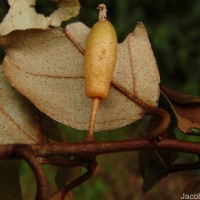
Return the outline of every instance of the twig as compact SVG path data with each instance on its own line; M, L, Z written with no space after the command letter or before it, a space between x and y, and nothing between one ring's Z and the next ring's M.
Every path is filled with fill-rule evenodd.
M85 182L86 181L94 174L96 167L97 164L95 159L91 160L86 161L88 162L87 165L87 169L88 171L84 174L79 177L75 180L68 184L63 190L62 195L62 199L60 200L64 200L64 199L68 192L75 188L77 186Z
M59 196L61 196L61 200L64 200L66 196L68 193L69 192L76 187L86 181L94 174L96 167L97 164L95 159L90 159L90 160L82 158L84 159L82 161L86 162L85 165L86 169L87 167L87 172L76 179L67 185L64 189L60 190L52 195L51 194L50 199L54 199L54 197Z
M13 153L14 157L16 156L25 160L30 166L34 173L36 177L37 187L36 200L47 200L48 198L48 189L46 179L44 172L41 167L36 158L32 152L28 150L27 149L25 146L19 145L15 145L13 149Z

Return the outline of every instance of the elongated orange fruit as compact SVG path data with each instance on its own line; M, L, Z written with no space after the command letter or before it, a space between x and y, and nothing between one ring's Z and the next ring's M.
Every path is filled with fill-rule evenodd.
M86 89L86 93L88 97L104 99L108 96L110 84L112 79L115 66L116 62L117 52L117 40L116 33L112 25L109 21L105 20L101 20L93 26L88 38L85 51L85 73Z
M115 67L117 55L117 38L116 33L114 28L110 22L106 20L106 7L104 4L100 4L98 8L100 9L99 16L99 21L94 24L88 37L85 50L85 54L84 71L85 81L86 95L91 98L93 98L93 107L91 115L90 123L89 128L89 137L93 137L93 131L95 118L99 102L102 99L106 99L109 93L109 90Z

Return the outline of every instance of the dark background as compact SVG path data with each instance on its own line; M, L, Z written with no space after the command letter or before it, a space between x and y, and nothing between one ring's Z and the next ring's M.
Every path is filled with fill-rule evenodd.
M200 95L200 4L200 0L113 0L115 1L107 0L103 1L91 0L80 0L81 8L80 15L75 18L71 19L68 23L76 21L81 21L90 27L98 20L98 12L96 8L99 3L106 3L108 10L108 18L113 24L117 32L119 42L122 42L128 34L134 29L136 22L141 21L145 24L159 68L162 84L177 90L195 95ZM119 154L103 156L98 159L99 165L95 177L75 190L75 200L112 200L117 199L121 200L158 199L169 199L173 200L180 199L182 190L187 181L194 178L198 173L186 173L169 176L163 183L163 181L144 196L142 196L141 186L142 182L139 172L136 153L119 153ZM56 8L55 4L46 0L38 0L36 7L37 12L49 15ZM131 125L122 130L118 130L109 134L101 134L104 136L96 136L102 139L117 139L122 132L132 130L136 131L138 124ZM8 11L9 7L5 0L0 0L0 22ZM81 136L74 136L74 130L63 127L64 130L72 135L71 138L74 140ZM0 50L0 61L2 61L4 51ZM62 26L67 25L64 22Z

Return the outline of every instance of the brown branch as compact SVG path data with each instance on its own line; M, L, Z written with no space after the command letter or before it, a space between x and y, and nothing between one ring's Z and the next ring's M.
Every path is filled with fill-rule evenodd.
M155 144L151 142L147 139L130 139L126 140L113 141L99 142L79 142L71 143L51 144L47 144L42 146L38 145L31 145L29 146L32 151L34 151L37 156L46 157L44 156L65 155L86 156L94 156L107 153L121 152L128 151L145 150L152 149L157 150L161 149L177 151L182 152L200 154L200 144L196 142L190 142L173 139L164 139L161 141ZM1 152L1 147L0 150Z
M85 182L86 181L94 174L96 167L97 164L95 159L91 159L93 160L88 160L87 163L87 172L76 179L70 183L63 189L62 196L62 200L64 200L65 197L69 191L70 191L79 185Z
M155 144L144 138L139 138L137 139L133 139L113 141L99 142L85 142L87 141L81 142L66 143L52 144L46 144L42 145L38 144L31 144L23 145L25 144L19 145L25 147L32 152L34 152L34 155L38 157L43 157L63 155L66 156L77 156L86 157L99 155L107 153L122 152L126 151L149 150L147 149L155 150L159 150L163 149L167 150L183 152L196 154L200 154L200 143L196 142L191 142L183 141L175 139L165 139ZM13 158L12 152L14 147L17 145L13 144L8 144L6 145L0 145L0 159L4 159Z
M200 143L196 142L191 142L174 139L164 139L157 143L151 143L148 139L142 138L136 139L131 139L115 141L97 142L85 142L87 141L80 142L66 143L44 144L43 145L39 144L14 144L0 145L0 159L11 159L22 158L26 160L29 164L33 170L36 176L37 182L37 198L42 200L47 198L47 186L45 176L38 162L35 157L46 158L48 159L52 157L49 161L56 164L55 156L76 156L80 158L86 159L93 158L96 156L107 153L122 152L126 151L149 150L168 150L196 154L200 154ZM81 183L88 179L94 172L95 165L93 161L92 165L88 167L88 172L84 175L80 177L73 182L68 185L66 190L63 190L61 195L69 191L76 186ZM192 163L190 164L178 164L169 166L169 172L176 172L181 170L196 169L199 167L199 163ZM58 165L70 164L74 165L74 163L66 163L62 159ZM82 164L83 167L83 163L88 163L83 160Z
M18 157L24 159L30 166L34 173L36 177L37 187L36 200L47 200L48 198L48 189L45 175L41 167L33 153L30 151L24 146L19 145L15 145L13 149L13 155L14 157Z
M64 200L70 191L81 184L86 181L94 174L96 167L97 164L95 159L94 158L92 159L84 158L80 158L81 161L82 159L82 167L83 165L86 169L87 167L87 172L76 179L67 185L66 187L51 195L49 199L57 199L59 196L59 199L63 199Z

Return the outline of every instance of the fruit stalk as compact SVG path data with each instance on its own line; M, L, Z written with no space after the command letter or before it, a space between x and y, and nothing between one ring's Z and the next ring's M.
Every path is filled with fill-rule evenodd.
M99 98L93 98L92 103L92 110L90 118L89 128L87 138L91 140L92 138L93 140L94 127L96 116L100 100Z

